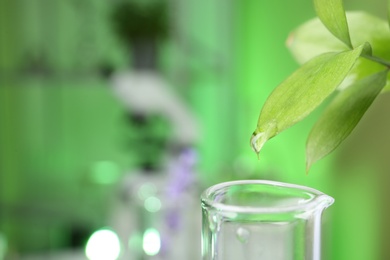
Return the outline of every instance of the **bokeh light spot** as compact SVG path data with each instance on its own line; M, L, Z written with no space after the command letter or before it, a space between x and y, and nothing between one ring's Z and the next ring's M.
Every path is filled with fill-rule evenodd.
M160 210L161 208L161 202L159 198L152 196L148 198L147 198L144 203L144 206L146 210L152 213L154 213Z
M119 167L116 163L109 161L99 161L94 164L92 168L91 177L94 182L105 185L116 183L119 180L120 176L120 171Z
M85 253L89 260L115 260L119 257L121 249L120 248L120 242L118 237L116 233L110 230L106 229L102 229L93 233L89 239L86 246Z
M150 256L153 256L159 253L161 246L160 234L159 233L156 229L152 228L150 228L146 230L143 237L143 248L145 253Z
M151 183L144 183L138 190L138 195L141 200L144 200L151 196L155 195L155 194L157 191L157 189L155 185Z

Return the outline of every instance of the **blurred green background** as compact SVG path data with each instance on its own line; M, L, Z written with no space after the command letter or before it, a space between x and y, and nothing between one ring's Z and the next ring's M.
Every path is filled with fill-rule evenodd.
M134 161L123 146L126 129L124 118L126 110L113 94L106 72L131 69L131 54L113 31L110 16L118 1L90 0L0 0L0 237L6 238L8 256L11 260L32 252L54 251L70 247L92 231L106 225L117 182L125 172L134 167ZM387 200L390 195L388 190L390 163L388 158L390 143L390 122L385 114L390 109L388 93L378 99L349 139L338 151L313 167L309 175L305 174L304 146L306 137L317 113L267 143L258 160L249 146L249 139L255 127L261 106L273 88L298 67L284 45L289 32L315 14L310 0L276 1L247 0L243 1L169 0L170 37L161 44L159 62L161 72L171 85L172 90L181 97L196 116L201 129L200 140L196 145L199 155L197 167L200 189L221 181L252 178L268 179L307 185L318 189L334 197L337 201L326 213L324 220L324 238L325 259L340 260L376 260L390 259L390 251L386 243L390 238L390 206ZM362 9L385 18L385 1L345 0L346 10ZM110 173L104 179L99 178L101 171Z

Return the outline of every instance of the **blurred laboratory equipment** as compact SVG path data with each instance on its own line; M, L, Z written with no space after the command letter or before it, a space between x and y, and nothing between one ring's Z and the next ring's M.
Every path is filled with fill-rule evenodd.
M232 260L240 259L251 260L303 260L321 260L321 218L323 210L333 204L333 198L318 191L307 187L284 183L269 181L251 180L249 181L236 181L218 184L207 189L202 195L203 226L202 231L202 259L207 260L215 259Z
M159 58L159 49L162 39L166 38L168 33L168 25L166 7L166 2L161 0L159 1L127 1L117 7L113 17L115 30L124 43L130 50L131 56L132 67L127 70L115 72L112 77L112 84L113 90L116 95L133 115L138 116L157 114L164 115L171 123L174 126L172 130L175 137L175 143L182 145L194 145L198 139L199 133L197 121L187 106L173 90L173 88L159 70L158 66Z
M181 105L170 95L164 95L164 85L151 84L156 77L145 78L148 83L144 86L139 80L135 86L132 77L127 77L119 83L114 81L113 86L121 98L128 106L130 113L128 122L133 126L133 132L137 133L129 143L129 147L136 159L135 169L128 172L121 182L120 191L121 208L116 214L117 221L113 225L118 224L117 230L124 244L128 243L128 250L123 250L123 259L129 259L124 256L130 255L130 259L190 259L199 255L200 241L200 211L197 206L199 193L198 194L195 169L196 165L196 150L192 145L196 140L197 136L195 119L188 114L186 107L176 108ZM158 94L149 100L148 95L139 95L134 89L148 89L148 85L157 89ZM171 139L160 132L152 130L158 128L157 124L163 124L164 121L172 128Z
M126 116L129 129L132 134L126 142L129 152L133 154L134 165L124 176L119 185L116 206L113 210L112 227L117 233L122 245L120 259L158 260L200 259L200 209L198 205L198 194L196 175L197 156L195 146L199 133L196 119L187 106L173 90L171 85L158 70L158 38L166 33L165 14L162 1L154 1L154 5L130 1L118 7L114 16L117 32L131 49L132 67L127 70L116 72L111 76L112 90L128 111Z

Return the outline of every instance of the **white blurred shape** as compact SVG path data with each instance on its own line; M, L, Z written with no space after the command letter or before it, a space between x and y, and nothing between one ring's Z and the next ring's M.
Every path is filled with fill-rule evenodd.
M89 260L115 260L119 257L121 249L120 248L120 242L118 237L116 233L110 230L106 229L102 229L93 233L89 239L87 243L85 253Z
M199 132L197 121L187 107L173 91L169 87L165 81L157 74L150 71L141 71L139 72L129 72L119 73L113 76L112 83L115 94L124 104L131 111L143 114L152 114L157 113L165 115L170 120L174 127L175 137L178 142L186 144L193 144L198 140Z
M153 256L159 253L161 246L161 241L159 232L155 229L154 228L150 228L146 230L143 237L143 247L145 254L150 255L148 256Z

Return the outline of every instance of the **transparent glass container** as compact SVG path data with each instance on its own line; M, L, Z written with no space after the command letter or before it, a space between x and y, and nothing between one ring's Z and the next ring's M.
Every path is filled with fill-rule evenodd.
M246 181L235 181L218 184L207 189L201 196L202 206L202 260L321 260L321 220L323 210L334 202L333 198L317 190L302 186L271 181L250 180Z

